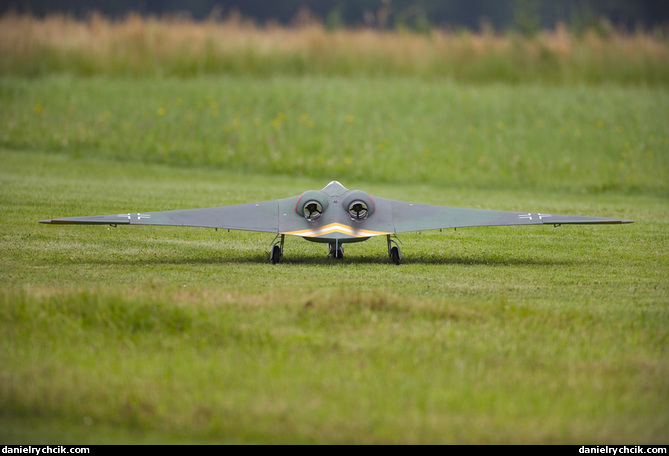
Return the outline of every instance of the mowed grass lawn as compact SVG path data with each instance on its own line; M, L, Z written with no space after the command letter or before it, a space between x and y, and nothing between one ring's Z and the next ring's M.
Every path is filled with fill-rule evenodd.
M235 77L178 79L82 78L59 76L28 80L0 79L0 436L2 443L507 443L666 444L669 433L669 209L667 197L669 93L662 87L469 85L407 78ZM401 236L404 261L399 267L389 262L384 238L347 246L343 261L329 259L324 246L289 237L281 265L268 263L270 234L164 227L46 226L37 221L57 217L208 207L280 198L323 187L332 179L386 198L455 206L633 219L635 224L614 226L506 227L421 232Z

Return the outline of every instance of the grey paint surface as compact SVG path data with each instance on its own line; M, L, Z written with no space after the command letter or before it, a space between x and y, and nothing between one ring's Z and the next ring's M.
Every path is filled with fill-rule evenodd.
M370 237L417 231L469 227L522 225L603 224L633 223L629 220L594 217L458 208L398 201L369 195L360 191L350 191L334 180L320 191L310 191L298 196L269 201L221 207L155 212L140 212L95 216L84 216L44 220L39 223L56 224L122 225L159 225L215 228L253 231L300 236L311 241L333 243L360 242ZM298 212L298 205L308 198L317 198L326 208L318 219L310 221ZM371 209L369 214L364 220L354 220L349 213L349 205L353 199L365 199Z

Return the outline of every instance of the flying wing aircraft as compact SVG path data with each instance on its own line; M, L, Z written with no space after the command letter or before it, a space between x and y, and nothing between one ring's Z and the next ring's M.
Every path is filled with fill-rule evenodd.
M466 227L519 225L608 224L632 223L631 220L524 212L514 212L478 209L458 208L398 201L369 195L361 190L350 191L336 181L332 181L320 191L310 190L297 196L276 200L221 207L154 212L74 217L39 221L48 224L118 225L160 225L214 228L276 233L271 245L270 258L271 263L278 263L283 257L284 239L286 235L298 236L310 241L329 244L329 254L334 258L343 258L343 244L363 241L376 236L387 236L389 258L396 264L400 264L401 254L396 234L408 232Z

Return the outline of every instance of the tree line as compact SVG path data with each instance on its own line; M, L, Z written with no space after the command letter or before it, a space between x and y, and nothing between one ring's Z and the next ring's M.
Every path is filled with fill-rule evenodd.
M669 26L669 3L665 0L529 0L285 0L279 1L251 0L153 0L5 0L0 3L0 14L11 11L42 16L54 13L67 13L83 18L95 11L114 18L126 16L130 12L155 16L183 14L195 20L223 19L234 13L259 24L275 23L289 25L309 20L318 20L329 28L352 27L371 27L383 29L401 29L425 31L435 27L459 30L464 29L477 31L493 29L497 31L515 30L525 34L531 34L543 28L552 28L559 22L567 24L576 31L605 24L617 29L632 30L640 28L666 31Z

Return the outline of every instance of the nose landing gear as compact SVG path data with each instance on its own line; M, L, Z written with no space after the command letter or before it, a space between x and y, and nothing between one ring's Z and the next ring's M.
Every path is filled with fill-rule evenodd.
M339 243L330 243L329 246L329 255L334 259L343 259L344 255L344 248L343 244Z

